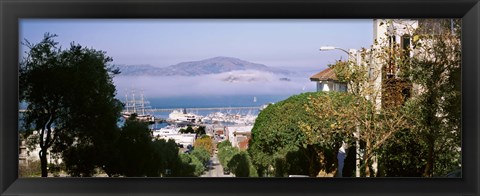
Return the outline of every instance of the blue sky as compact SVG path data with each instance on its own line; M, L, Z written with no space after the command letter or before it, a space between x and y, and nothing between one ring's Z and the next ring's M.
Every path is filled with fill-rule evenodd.
M334 51L322 52L318 50L320 46L329 45L346 49L353 48L369 47L373 41L373 27L372 20L316 19L300 20L296 19L286 20L273 19L269 20L223 19L173 19L125 20L117 19L113 20L85 19L21 19L20 24L20 41L26 39L33 43L38 43L46 32L59 35L56 39L63 48L67 48L71 42L96 49L106 51L108 56L112 57L115 64L167 66L187 61L201 60L218 56L235 57L252 62L264 64L273 67L279 67L302 70L321 70L331 63L340 58L345 59L347 55L340 51ZM23 46L21 50L26 50Z

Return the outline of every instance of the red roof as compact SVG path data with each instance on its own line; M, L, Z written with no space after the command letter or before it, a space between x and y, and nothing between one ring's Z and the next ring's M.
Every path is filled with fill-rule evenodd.
M239 149L244 150L246 150L248 148L249 140L250 140L248 137L247 139L238 143Z
M333 69L332 68L328 68L310 77L310 80L313 81L320 81L333 80L337 81L338 79Z

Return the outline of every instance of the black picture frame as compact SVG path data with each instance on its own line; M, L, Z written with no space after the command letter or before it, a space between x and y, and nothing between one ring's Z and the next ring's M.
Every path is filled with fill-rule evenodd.
M0 0L0 35L1 39L0 70L0 195L267 195L454 195L480 195L479 153L480 97L479 79L480 75L479 63L480 53L480 4L478 0L299 0L246 0L242 1L226 0L165 0L161 1L145 0L138 1L102 0L40 0L36 1L26 0ZM18 179L18 93L19 19L24 18L199 18L279 18L408 18L462 18L462 131L463 178L436 178L304 178L210 178L206 179L190 178L49 178Z

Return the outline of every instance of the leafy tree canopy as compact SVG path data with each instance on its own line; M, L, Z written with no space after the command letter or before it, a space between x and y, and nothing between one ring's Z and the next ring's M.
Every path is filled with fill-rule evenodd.
M121 102L115 98L115 88L111 78L119 71L106 64L113 60L102 51L83 47L73 42L68 49L61 49L53 38L57 36L46 33L41 43L33 44L26 41L25 45L30 49L20 64L20 74L19 78L20 88L20 100L28 104L24 117L25 123L25 129L33 129L39 131L38 143L41 149L40 156L43 177L47 177L47 150L53 147L52 151L59 153L67 160L74 160L74 156L82 156L83 160L88 162L80 163L76 161L69 162L66 166L74 170L82 165L82 169L73 173L82 173L88 177L91 173L91 168L102 165L107 161L102 158L108 154L110 149L104 147L110 144L117 131L116 124L122 108Z

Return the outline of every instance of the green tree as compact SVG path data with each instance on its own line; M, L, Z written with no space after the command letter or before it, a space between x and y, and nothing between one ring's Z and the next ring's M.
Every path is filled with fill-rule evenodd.
M209 152L204 148L200 147L201 148L194 148L194 149L191 153L191 155L195 156L204 166L207 166L209 161L210 161L210 156L211 156Z
M25 45L30 49L20 64L20 74L19 78L20 88L20 100L28 104L24 117L26 129L38 130L39 136L38 143L41 149L39 154L42 171L42 177L47 177L47 152L53 147L52 151L63 152L62 156L66 159L70 156L82 156L85 164L100 166L105 163L104 157L108 154L108 148L103 148L103 145L109 145L111 136L118 130L116 124L122 108L121 102L115 98L115 87L112 81L112 76L119 72L106 64L113 60L104 54L105 52L87 48L72 43L69 49L62 50L53 39L57 35L52 35L47 33L39 44L32 44L26 41ZM91 171L82 171L88 176ZM86 166L83 170L94 167ZM88 157L96 157L88 161ZM66 167L75 168L71 166L67 164ZM75 151L79 154L71 153Z
M323 167L328 170L320 171L328 176L333 176L337 171L337 154L343 142L351 144L355 141L354 134L362 119L368 114L369 104L361 97L346 93L340 92L321 92L314 96L310 95L307 100L309 100L304 106L306 113L313 117L308 121L304 120L300 120L300 129L306 136L304 142L305 145L311 145L318 146L316 151L319 155L321 164L329 163L331 164Z
M120 136L116 139L114 148L117 149L110 156L111 162L107 165L105 165L104 170L111 176L121 175L129 177L142 177L146 176L151 177L179 176L183 174L182 168L181 157L179 157L178 147L174 140L167 140L161 139L157 140L152 137L151 132L148 127L148 123L136 119L136 115L132 115L125 123L120 132Z
M261 176L268 172L270 167L274 169L277 176L284 176L286 172L279 172L280 170L287 171L293 171L283 166L279 161L284 161L288 153L293 152L302 152L295 155L302 155L301 159L306 159L309 163L307 167L308 175L313 176L318 176L319 170L328 171L325 173L329 173L334 170L334 165L330 160L334 160L335 155L331 153L329 145L320 145L307 142L308 136L305 131L302 131L301 122L305 125L314 124L317 119L314 114L307 112L305 105L309 103L309 97L318 97L323 93L303 93L303 94L292 96L285 100L269 106L260 112L252 130L252 138L249 143L248 151L254 164L258 169L257 173Z
M231 147L232 145L230 141L229 140L225 140L217 144L217 149L221 149L225 147Z
M240 149L232 147L230 142L227 140L228 141L224 141L218 144L218 158L220 162L220 163L223 167L228 169L228 164L234 155L238 153Z
M198 158L190 154L180 154L181 164L181 172L180 176L189 177L193 177L202 175L205 170L205 168L204 166Z
M220 162L223 167L230 170L234 173L236 177L258 177L257 170L252 161L250 156L247 151L242 151L238 148L232 147L230 141L226 140L217 144L218 152L218 157Z
M117 141L116 145L120 154L120 160L118 160L120 164L117 173L124 175L128 177L140 177L147 176L149 173L150 157L153 157L154 152L152 146L152 137L147 123L136 120L134 118L127 119L121 131L119 139Z
M181 133L195 133L195 131L189 124L186 129L183 129L183 128L178 131Z
M418 90L410 102L411 108L416 115L411 118L417 132L427 146L426 167L423 175L429 177L436 175L444 175L460 166L461 154L460 150L461 144L461 19L438 19L434 20L424 19L419 21L419 28L414 32L413 48L414 56L410 59L409 63L402 67L404 75L411 78L412 81L419 86Z
M177 176L181 168L177 168L181 161L179 155L179 150L177 145L174 140L170 140L166 141L162 139L156 140L151 143L152 147L152 153L151 158L148 162L147 166L148 170L147 172L147 176L157 177L162 176Z
M236 177L248 177L251 175L250 172L250 168L251 164L250 159L247 152L243 151L240 151L231 158L227 165L230 170L234 173Z

